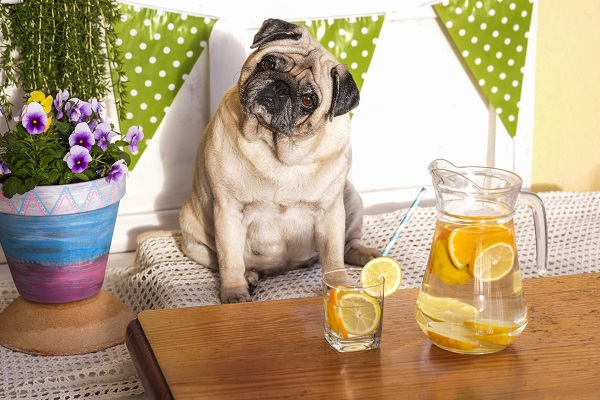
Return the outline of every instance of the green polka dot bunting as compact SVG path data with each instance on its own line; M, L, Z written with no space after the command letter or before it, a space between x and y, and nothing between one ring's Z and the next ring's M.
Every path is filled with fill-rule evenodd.
M384 21L384 14L378 15L316 20L297 22L307 27L310 33L342 63L347 65L359 89L361 89L373 55L375 50L380 31Z
M446 0L434 6L435 10L485 95L495 109L497 114L512 137L516 135L520 99L532 8L532 0L487 0L483 1L463 0Z
M145 136L139 147L139 152L131 157L130 170L134 167L147 145L147 141L151 139L159 126L179 90L202 52L207 46L209 37L216 19L190 16L185 14L175 13L121 4L122 20L114 26L118 37L117 44L123 56L123 64L122 69L126 77L127 93L127 119L119 121L122 131L133 125L141 125Z

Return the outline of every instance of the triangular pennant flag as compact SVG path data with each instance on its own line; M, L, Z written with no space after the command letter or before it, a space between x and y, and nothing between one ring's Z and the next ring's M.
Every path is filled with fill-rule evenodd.
M384 13L379 15L323 19L302 21L298 23L304 24L312 35L342 63L347 65L360 91L364 82L365 76L368 70L384 20Z
M493 106L512 138L516 135L519 107L530 24L533 5L531 0L513 0L509 1L491 0L474 1L470 0L447 0L434 6L435 10L482 91Z
M207 17L201 17L134 6L121 4L122 19L114 28L118 38L117 42L119 50L123 56L122 70L126 78L127 92L127 118L119 121L122 135L130 126L137 125L142 126L145 138L139 145L139 152L133 156L129 168L132 169L147 146L146 142L152 138L182 85L202 52L206 48L215 20ZM113 70L113 79L116 74Z

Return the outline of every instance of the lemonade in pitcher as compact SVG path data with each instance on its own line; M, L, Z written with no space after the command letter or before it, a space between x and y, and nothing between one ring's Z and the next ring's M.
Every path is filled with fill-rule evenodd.
M541 274L545 273L546 253L545 211L539 198L531 193L521 191L521 181L518 176L508 171L484 167L457 167L444 160L436 160L430 166L438 202L437 207L438 214L428 262L415 308L415 318L422 330L434 344L446 350L460 353L481 354L496 352L513 343L524 330L528 320L517 253L513 217L517 201L522 200L532 207L535 218L538 269Z
M522 292L522 281L516 254L514 229L512 221L490 218L471 220L461 218L453 221L438 221L423 286L416 303L416 319L422 329L436 345L451 351L474 353L486 353L501 350L517 338L527 323L527 312Z

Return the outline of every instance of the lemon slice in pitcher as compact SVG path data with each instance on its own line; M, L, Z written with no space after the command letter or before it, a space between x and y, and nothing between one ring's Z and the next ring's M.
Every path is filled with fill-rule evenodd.
M472 228L459 228L453 230L448 237L448 251L450 259L456 268L461 269L467 267L472 257L477 245L479 230Z
M417 306L425 316L435 321L450 322L458 324L461 324L465 321L479 318L480 313L474 306L452 298L433 296L421 291L417 298Z
M521 327L512 321L506 321L490 319L478 319L476 320L469 320L464 322L464 325L475 329L486 334L491 335L495 335L506 334L515 331Z
M511 244L504 242L497 242L483 247L475 253L473 260L469 268L474 276L483 282L492 282L497 281L508 275L512 270L515 258L515 250Z
M380 282L380 277L383 276L385 280L384 289L384 297L387 297L397 291L400 286L402 278L402 273L400 265L395 259L387 256L382 256L371 259L362 269L360 277L361 286L364 286L366 292L376 297L381 294L373 292L373 290L369 291L369 287L376 285Z
M378 328L381 316L381 308L378 302L373 298L365 293L353 292L348 291L341 296L338 300L338 314L340 326L342 326L348 334L355 335L366 335L372 333Z
M495 241L493 242L508 241L510 238L510 232L504 225L495 225L491 226L483 225L474 225L458 228L453 230L448 237L448 248L450 258L455 266L460 269L467 267L472 258L479 243Z
M450 285L461 285L471 281L472 277L467 268L458 269L450 259L446 248L445 241L440 240L434 244L434 248L432 262L432 273L438 276L441 281Z
M476 332L474 329L461 325L443 322L431 322L428 334L432 342L444 348L459 350L471 350L479 347L479 342L477 339Z

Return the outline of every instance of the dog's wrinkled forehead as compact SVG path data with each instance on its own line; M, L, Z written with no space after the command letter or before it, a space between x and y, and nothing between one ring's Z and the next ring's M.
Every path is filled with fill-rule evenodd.
M286 21L275 19L269 19L264 21L261 27L255 36L251 48L257 50L257 54L261 54L260 50L269 47L264 51L273 52L279 52L292 55L297 54L300 60L305 59L304 64L310 65L317 63L323 67L332 68L339 64L338 60L328 51L309 33L307 28L303 26L290 23Z
M286 21L275 19L266 19L263 23L261 27L255 36L251 48L258 48L269 42L290 39L296 41L302 40L302 37L308 40L308 32L305 27L293 24Z

